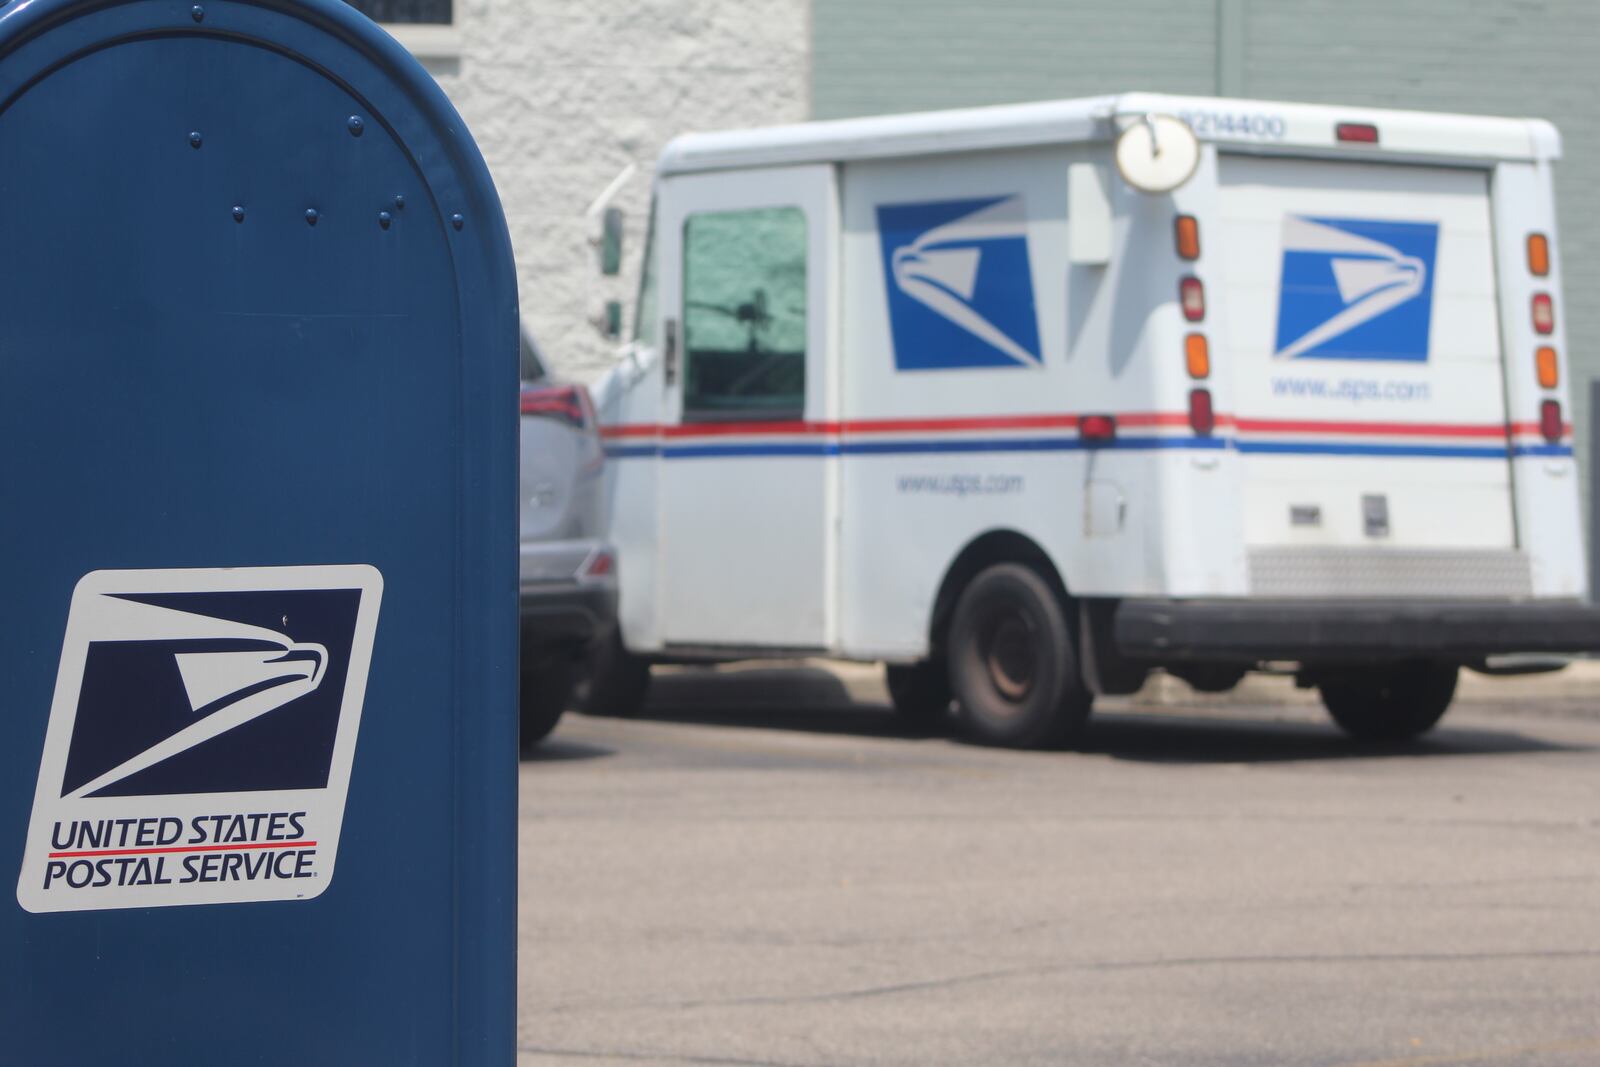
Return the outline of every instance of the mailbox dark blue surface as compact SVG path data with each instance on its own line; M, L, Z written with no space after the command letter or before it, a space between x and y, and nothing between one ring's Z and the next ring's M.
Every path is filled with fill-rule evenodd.
M401 47L337 0L17 2L0 7L0 673L0 867L17 887L0 905L0 1064L509 1064L515 1019L516 295L511 251L500 205L480 155L445 96Z

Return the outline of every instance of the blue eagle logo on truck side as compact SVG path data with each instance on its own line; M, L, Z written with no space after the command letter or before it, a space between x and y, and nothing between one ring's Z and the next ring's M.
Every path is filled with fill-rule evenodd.
M993 367L1040 366L1042 361L1027 238L1027 214L1020 194L986 198L878 206L877 212L896 368L902 371Z
M1275 349L1276 360L1310 358L1425 362L1428 356L1434 269L1439 227L1437 223L1320 218L1287 216L1283 228L1283 252Z

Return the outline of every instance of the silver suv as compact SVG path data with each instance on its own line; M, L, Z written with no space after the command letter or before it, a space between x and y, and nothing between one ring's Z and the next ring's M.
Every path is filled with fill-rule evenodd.
M551 732L568 703L581 662L593 645L609 638L615 626L617 598L616 553L604 536L607 524L602 485L604 454L593 406L585 386L551 382L535 342L524 332L521 358L520 553L521 655L521 747L526 752Z

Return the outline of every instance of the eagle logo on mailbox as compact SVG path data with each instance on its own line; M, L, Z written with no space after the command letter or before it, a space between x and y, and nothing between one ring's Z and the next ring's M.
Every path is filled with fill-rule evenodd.
M368 672L382 582L375 568L356 566L93 572L80 581L72 597L17 899L30 911L47 911L308 898L323 891L331 875Z

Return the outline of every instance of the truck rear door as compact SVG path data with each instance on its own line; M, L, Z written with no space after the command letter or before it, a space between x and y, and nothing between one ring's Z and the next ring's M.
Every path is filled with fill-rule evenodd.
M1528 591L1527 564L1516 548L1488 174L1487 170L1228 155L1219 160L1219 213L1223 273L1224 355L1218 366L1230 368L1243 481L1252 594L1301 596L1510 595Z

